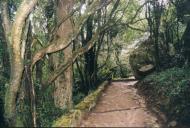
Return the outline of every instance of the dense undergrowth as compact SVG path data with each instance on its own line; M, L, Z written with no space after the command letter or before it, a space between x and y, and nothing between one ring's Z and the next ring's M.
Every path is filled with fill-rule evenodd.
M5 89L5 86L0 86L0 127L3 126L5 126L4 117L3 118L4 108L4 96L5 94L3 90ZM0 76L0 85L5 85L6 79L5 77Z
M188 68L178 68L174 67L176 68L171 68L160 72L156 72L148 76L138 84L138 86L147 97L150 97L151 103L152 103L158 107L162 112L166 113L168 120L175 120L181 123L185 124L190 125L190 95L190 69Z
M37 89L37 91L40 91L35 94L37 94L37 98L39 99L37 102L37 112L38 116L37 120L40 127L51 127L52 124L54 120L61 116L62 115L68 111L65 109L62 110L62 109L56 107L54 104L52 93L52 88L50 88L44 93L40 93L41 90Z

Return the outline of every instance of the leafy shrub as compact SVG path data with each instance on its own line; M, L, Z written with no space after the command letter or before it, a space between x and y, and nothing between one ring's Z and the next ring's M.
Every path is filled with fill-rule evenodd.
M190 69L188 68L178 68L174 67L176 68L167 69L167 70L156 73L154 73L148 76L141 82L140 83L138 87L143 90L143 93L147 95L151 96L153 102L156 102L162 111L166 112L167 115L169 119L175 119L181 122L185 123L189 123L190 117Z
M37 94L36 92L37 96L37 118L38 126L43 127L50 127L55 119L56 119L64 114L66 110L62 110L58 108L56 108L55 104L54 106L54 102L52 94L52 88L49 88L46 92L42 93L41 94L41 90L37 88Z
M6 78L2 75L0 75L0 127L3 126L5 126L4 117L3 118L4 110L4 104L5 90L5 85L8 81L7 78Z
M78 92L78 94L76 91L74 96L73 94L73 101L74 105L79 103L85 96L85 94L83 93Z

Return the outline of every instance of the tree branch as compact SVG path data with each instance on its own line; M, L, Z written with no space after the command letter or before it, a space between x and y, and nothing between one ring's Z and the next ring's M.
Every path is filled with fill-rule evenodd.
M77 58L81 55L82 55L87 52L93 47L95 43L98 39L98 37L102 31L104 31L110 27L109 23L107 23L102 27L97 30L97 31L91 39L84 47L80 48L74 52L72 57L66 62L60 65L56 70L49 74L52 74L46 79L48 80L43 81L44 89L46 89L48 85L49 85L62 73L72 64L74 63Z
M146 4L150 2L151 1L147 1L143 3L137 10L135 14L132 18L128 23L128 24L132 24L137 16L141 10Z
M89 16L95 13L95 12L111 2L111 1L106 2L106 4L104 3L103 5L99 5L99 3L100 2L96 1L94 2L93 2L89 8L87 8L86 12L79 20L78 26L77 26L74 28L75 30L72 36L65 39L61 39L61 38L56 39L49 43L49 45L45 48L43 48L37 52L35 54L33 57L31 67L32 69L34 65L35 65L35 63L41 59L47 54L58 52L58 51L63 50L69 46L73 41L74 40L77 38L84 24L87 20ZM60 41L57 40L61 40L61 42L62 42L64 43L59 43Z

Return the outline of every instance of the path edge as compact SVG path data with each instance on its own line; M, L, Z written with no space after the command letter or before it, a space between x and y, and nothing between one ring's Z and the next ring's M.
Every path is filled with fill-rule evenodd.
M59 118L54 121L52 127L77 127L81 122L84 117L95 107L98 100L104 90L105 90L106 86L111 82L107 81L103 81L105 82L102 82L96 90L84 98L83 101L82 101L73 108L75 109L73 109L65 115L63 115L63 116Z

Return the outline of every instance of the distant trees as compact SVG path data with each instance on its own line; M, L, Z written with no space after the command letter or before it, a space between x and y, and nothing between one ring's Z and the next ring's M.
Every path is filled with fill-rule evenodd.
M177 16L178 20L182 22L182 23L186 25L186 28L181 40L183 41L180 43L184 44L182 46L183 50L183 54L185 58L188 65L189 65L190 59L190 35L189 37L190 31L190 16L189 18L190 12L188 11L190 11L189 7L190 5L190 1L186 0L174 0L173 3L175 5L176 9Z
M172 59L175 55L176 54L180 54L181 58L185 57L185 61L189 66L189 46L190 48L188 41L189 43L189 11L188 4L189 6L189 1L183 0L176 0L168 1L168 2L164 4L163 1L159 1L158 0L154 1L147 1L146 8L146 19L147 19L150 31L150 37L154 43L154 48L155 54L154 52L155 60L155 64L157 68L164 66L168 65L169 66ZM173 53L173 55L170 55L170 51L173 51L178 53ZM174 57L173 60L175 59Z
M159 49L160 45L159 42L160 32L161 18L163 11L164 8L163 1L160 3L160 1L156 0L152 1L148 1L147 5L146 6L146 19L147 19L150 30L150 37L151 39L154 43L154 48L155 64L157 69L161 68L160 67L160 60L161 62L160 57Z
M189 42L190 41L189 38L190 31L189 30L190 23L189 16L189 8L190 2L187 0L172 0L167 2L169 3L168 6L169 6L167 10L168 11L167 15L163 16L164 17L165 17L163 22L164 22L166 29L165 33L167 37L166 40L167 42L171 42L175 44L175 48L178 53L176 54L180 54L180 55L185 58L185 64L189 65L190 56L189 47L190 47ZM167 21L168 20L170 21Z

